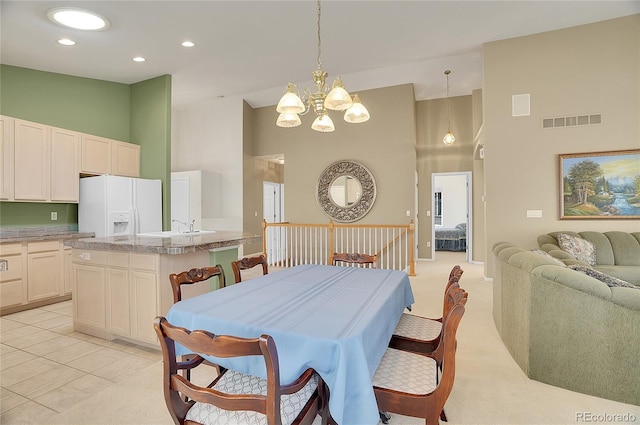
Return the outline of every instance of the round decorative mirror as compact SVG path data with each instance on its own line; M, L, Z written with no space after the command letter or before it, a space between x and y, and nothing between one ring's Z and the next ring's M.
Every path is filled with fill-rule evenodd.
M372 207L376 197L376 189L374 177L368 169L361 164L354 161L345 160L333 163L324 170L318 179L317 190L317 200L319 205L328 216L339 222L354 222L365 216Z

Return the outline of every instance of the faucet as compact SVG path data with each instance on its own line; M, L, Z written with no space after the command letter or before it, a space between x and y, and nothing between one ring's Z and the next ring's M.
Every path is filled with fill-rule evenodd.
M191 220L191 223L189 224L182 221L176 219L172 219L172 222L176 222L185 226L189 228L188 234L189 233L194 233L195 231L194 227L195 225L195 219Z

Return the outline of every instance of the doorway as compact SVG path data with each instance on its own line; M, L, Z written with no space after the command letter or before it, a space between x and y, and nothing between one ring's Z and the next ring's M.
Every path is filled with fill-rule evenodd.
M432 256L434 261L438 251L466 251L466 262L472 262L472 254L472 172L449 172L447 173L433 173L431 185L432 191L431 195L433 216L432 223Z
M268 223L278 223L284 221L284 184L266 181L263 181L263 219ZM283 228L273 228L274 231L268 233L269 241L267 246L276 247L280 247L269 252L269 262L274 263L284 260L284 254L286 251L286 246L282 246L281 242L286 240L281 233Z

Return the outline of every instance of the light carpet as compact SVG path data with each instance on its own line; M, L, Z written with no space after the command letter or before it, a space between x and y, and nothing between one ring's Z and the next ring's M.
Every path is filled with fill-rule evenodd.
M492 320L492 283L483 279L483 266L464 263L464 253L437 252L437 261L420 261L417 266L417 276L410 278L416 301L412 313L430 317L440 317L442 309L442 294L450 269L459 263L464 271L460 284L469 294L466 312L459 327L455 385L445 408L450 425L475 424L500 425L534 424L557 425L588 423L610 423L614 415L625 415L633 421L616 421L616 423L640 423L640 407L590 396L555 387L528 379L513 360L501 341ZM111 424L134 425L172 425L163 399L161 361L142 370L132 371L130 378L98 393L68 410L53 417L34 419L31 424L44 423L66 425ZM390 425L412 425L425 423L418 419L392 415Z

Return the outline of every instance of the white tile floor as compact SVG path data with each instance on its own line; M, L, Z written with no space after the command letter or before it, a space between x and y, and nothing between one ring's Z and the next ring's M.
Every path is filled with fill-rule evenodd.
M0 317L0 385L1 389L0 408L0 423L29 423L28 416L36 414L40 418L59 413L125 379L131 372L140 370L161 360L161 352L120 341L108 341L77 332L73 329L71 301L55 304Z

